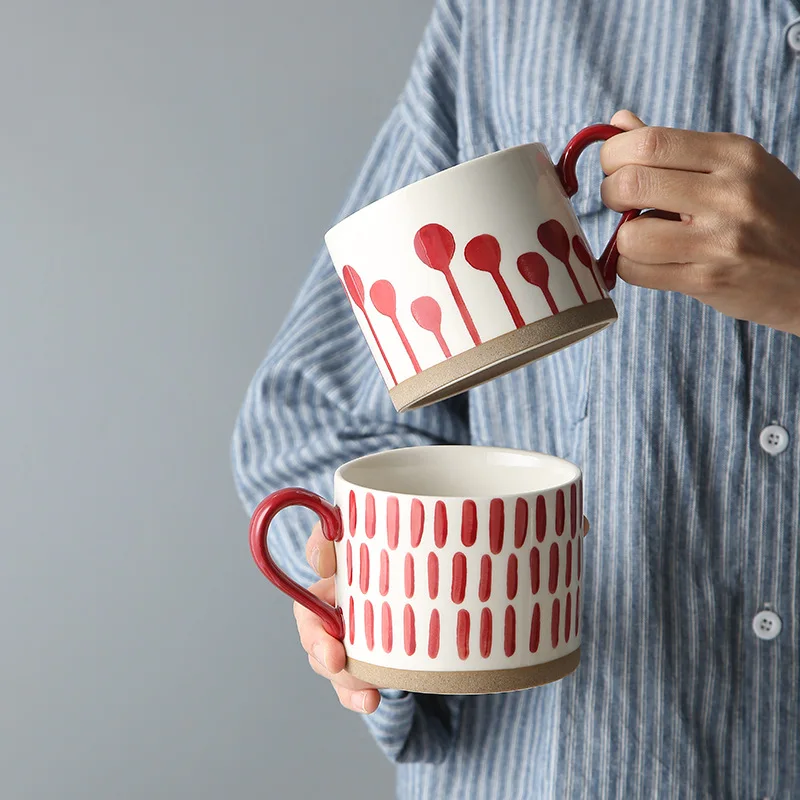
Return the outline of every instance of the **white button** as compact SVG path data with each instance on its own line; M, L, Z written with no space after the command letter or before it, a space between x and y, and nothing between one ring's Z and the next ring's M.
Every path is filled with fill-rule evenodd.
M789 444L789 435L786 429L777 425L771 425L762 430L759 441L761 446L764 451L772 455L776 455L785 451Z
M775 638L780 634L782 627L782 623L781 619L775 612L769 611L761 611L753 618L753 630L758 638L764 640L771 640Z
M796 53L800 54L800 19L790 25L787 30L786 36L789 47Z

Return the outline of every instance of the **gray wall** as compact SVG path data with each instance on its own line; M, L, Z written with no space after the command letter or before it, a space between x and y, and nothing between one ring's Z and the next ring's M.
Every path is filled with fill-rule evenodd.
M393 773L355 716L340 709L332 690L309 671L294 631L290 603L267 584L249 558L246 518L235 497L228 462L229 438L241 398L372 138L403 82L431 0L317 0L313 4L266 0L4 0L0 14L0 489L0 799L70 800L166 798L390 798Z

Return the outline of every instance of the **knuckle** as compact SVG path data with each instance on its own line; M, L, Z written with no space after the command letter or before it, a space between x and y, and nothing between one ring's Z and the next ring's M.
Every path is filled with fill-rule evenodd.
M701 296L710 296L718 294L727 287L728 279L728 271L720 265L705 264L698 267L693 277L694 293Z
M636 149L638 157L647 162L659 160L665 157L668 146L668 140L663 130L655 127L641 128Z
M760 168L764 161L767 154L762 145L750 137L740 135L732 134L736 140L735 145L740 157L741 164L745 169L752 170L756 170Z
M637 226L629 223L621 225L617 235L617 248L620 254L627 257L632 257L640 240L640 233L636 230Z
M624 203L635 206L638 200L642 195L644 188L645 178L643 169L635 165L625 165L617 172L617 189L620 200Z

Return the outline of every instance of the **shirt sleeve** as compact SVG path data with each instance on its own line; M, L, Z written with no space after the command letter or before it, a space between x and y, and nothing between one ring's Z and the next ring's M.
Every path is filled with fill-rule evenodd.
M398 416L329 258L323 247L270 350L250 383L235 428L231 449L236 488L249 514L267 494L286 486L302 486L331 499L333 472L343 463L371 452L415 445L469 442L468 404L465 396ZM395 106L375 140L352 191L337 220L407 184L457 163L458 145L456 97L461 16L456 0L439 0L428 23L407 82ZM391 760L435 762L445 758L459 712L459 698L444 698L385 691L378 711L364 719L378 743ZM291 508L277 517L270 534L271 553L285 571L301 583L310 584L317 578L305 561L304 546L314 519L305 511Z

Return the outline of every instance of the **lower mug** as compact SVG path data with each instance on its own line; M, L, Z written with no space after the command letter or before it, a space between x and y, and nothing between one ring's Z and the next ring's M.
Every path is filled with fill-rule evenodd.
M304 489L289 488L275 492L257 506L250 523L250 545L254 559L264 575L280 589L320 617L327 632L343 642L347 657L346 672L381 688L440 694L482 694L524 689L558 680L575 670L580 662L583 540L582 475L578 467L562 459L538 453L493 447L433 446L391 450L359 458L340 467L334 475L334 505ZM308 507L319 516L324 537L334 543L336 555L336 607L326 604L278 569L267 548L269 527L277 513L290 506Z

